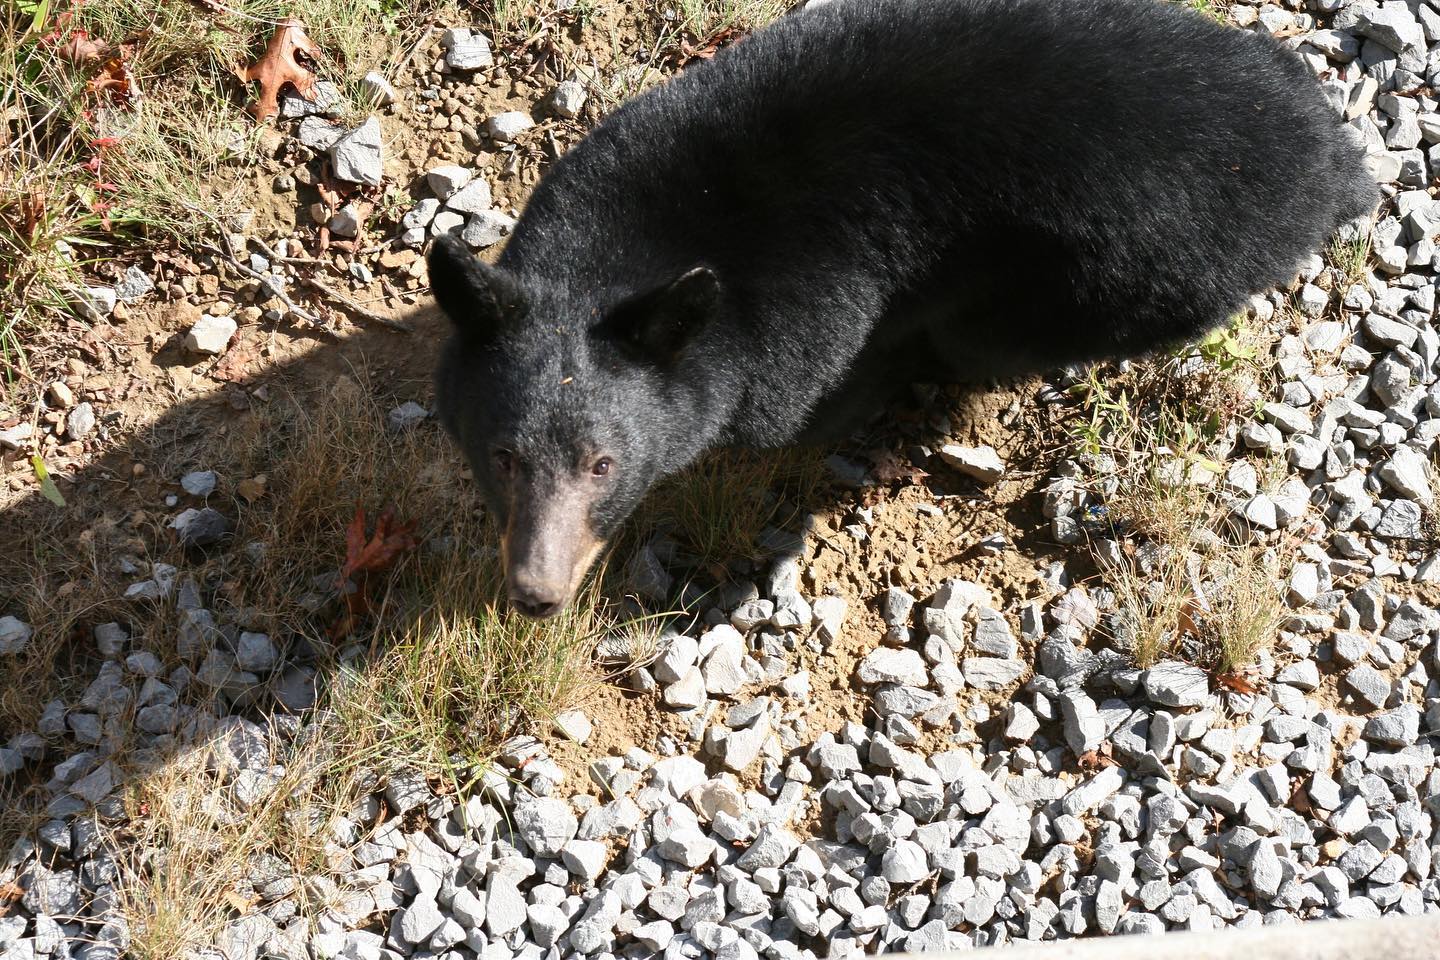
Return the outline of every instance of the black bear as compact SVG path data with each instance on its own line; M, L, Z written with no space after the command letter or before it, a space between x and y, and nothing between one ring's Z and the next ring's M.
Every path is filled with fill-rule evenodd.
M844 433L911 381L956 382L1044 370L1075 361L1132 355L1194 337L1234 313L1251 295L1285 283L1339 224L1371 213L1379 195L1361 154L1304 63L1269 38L1224 27L1177 5L1146 0L841 0L791 14L617 109L543 177L495 267L473 258L458 240L441 236L428 256L432 291L455 327L438 369L438 413L464 451L499 526L511 605L536 618L562 610L611 534L656 480L716 445L779 446Z

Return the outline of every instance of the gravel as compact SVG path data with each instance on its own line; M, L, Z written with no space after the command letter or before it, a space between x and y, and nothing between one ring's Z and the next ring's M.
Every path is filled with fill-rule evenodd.
M377 118L371 117L358 127L340 137L329 149L335 176L342 180L373 186L379 186L384 178L380 122Z
M945 463L964 474L982 483L990 484L999 480L1005 473L1005 464L994 449L988 446L970 447L949 444L941 447L939 453Z
M499 114L488 119L484 125L484 132L496 141L503 143L509 143L517 139L526 131L534 126L534 121L530 115L522 111L510 111Z
M205 314L191 327L185 338L185 348L201 353L215 355L224 352L238 328L236 323L230 316L216 316Z
M12 655L21 653L28 645L33 635L33 631L30 625L11 615L0 617L0 655Z
M515 224L515 219L497 210L486 210L472 215L461 232L461 239L472 248L481 249L494 245L509 235Z
M694 611L666 628L656 658L619 682L670 715L653 728L617 731L575 709L542 724L590 769L578 777L538 740L517 737L467 793L437 792L419 771L376 771L376 793L346 815L310 875L259 862L235 892L257 903L220 933L223 956L384 958L705 956L794 960L1057 939L1440 910L1434 807L1440 790L1433 731L1440 729L1440 613L1431 606L1440 553L1426 538L1434 498L1429 466L1440 434L1440 339L1433 324L1440 211L1428 192L1440 115L1421 88L1434 85L1440 18L1427 5L1354 0L1315 30L1314 10L1235 4L1230 17L1294 36L1396 192L1372 238L1377 269L1353 278L1311 263L1295 295L1252 300L1252 321L1280 332L1240 427L1218 440L1221 471L1203 480L1227 505L1232 522L1210 534L1267 551L1284 611L1273 644L1247 670L1228 676L1184 644L1144 671L1122 652L1122 602L1083 560L1085 547L1048 554L1021 604L989 565L1023 563L1014 531L977 530L955 548L983 545L967 580L935 581L931 569L884 558L859 596L805 554L792 530L763 535L772 563L732 569L736 582L699 599L682 551L661 539L639 551L646 596ZM303 728L324 674L297 632L215 601L201 568L127 563L127 599L75 643L88 675L0 745L0 779L19 775L44 794L47 815L0 869L24 894L0 922L0 949L22 956L118 957L125 937L108 902L120 861L102 843L96 823L118 823L133 752L114 753L125 736L156 749L210 727L216 803L249 816L285 781L284 738ZM1112 486L1103 457L1080 457L1037 479L1037 531L1123 559L1153 579L1156 559L1103 521ZM501 241L513 224L471 166L428 169L421 198L401 218L407 246L450 231L477 247ZM59 434L93 436L77 398L109 402L69 375L44 418L0 429L0 446L29 452ZM185 543L229 533L213 470L185 472L166 512ZM348 174L382 182L378 120L352 132L309 114L295 132L312 150L348 151ZM446 91L493 62L488 39L461 27L444 33L438 74ZM1007 478L1007 466L991 447L916 449L984 485ZM834 537L874 545L880 511L917 505L856 499ZM51 641L19 605L0 619L0 657ZM191 351L222 354L238 330L232 318L206 315L185 337ZM586 84L571 78L530 105L539 114L573 118L584 109ZM489 117L483 132L503 146L534 125L529 111ZM275 726L195 711L191 691L215 688L243 714ZM425 407L406 403L387 418L394 430L432 429ZM474 124L474 114L448 114L404 85L393 116L425 104L444 120ZM114 297L147 296L154 280L127 272ZM849 684L854 710L833 710L833 684ZM845 460L847 478L863 485L868 466ZM1073 380L1064 372L1051 379L1059 403ZM301 905L324 901L332 909L302 920ZM266 710L271 692L298 716Z
M587 99L587 93L583 84L575 80L567 80L558 84L551 94L550 101L551 108L556 115L566 118L577 118L581 112Z

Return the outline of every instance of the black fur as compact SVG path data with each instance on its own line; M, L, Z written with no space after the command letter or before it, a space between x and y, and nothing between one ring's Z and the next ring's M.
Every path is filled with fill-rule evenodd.
M1137 0L839 0L787 17L616 110L542 179L495 269L479 266L456 240L438 241L429 259L436 297L459 328L444 354L439 380L441 414L470 457L493 505L505 502L489 464L495 447L513 450L538 474L568 470L601 452L616 462L592 517L597 534L607 537L654 480L715 445L780 446L848 430L907 382L982 379L1144 351L1196 336L1233 313L1250 295L1284 283L1339 224L1370 213L1378 196L1361 156L1305 65L1268 38L1223 27L1174 4Z

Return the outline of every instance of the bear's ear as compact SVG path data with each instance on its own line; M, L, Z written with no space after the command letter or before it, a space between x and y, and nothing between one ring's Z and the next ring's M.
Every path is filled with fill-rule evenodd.
M427 258L428 273L432 291L439 305L462 335L487 342L510 319L523 311L525 304L523 292L512 276L500 269L487 264L473 255L461 239L449 234L443 234L435 239Z
M718 308L723 291L718 277L710 267L700 265L691 269L672 282L624 301L613 309L595 330L598 335L621 342L644 357L662 363L675 360Z

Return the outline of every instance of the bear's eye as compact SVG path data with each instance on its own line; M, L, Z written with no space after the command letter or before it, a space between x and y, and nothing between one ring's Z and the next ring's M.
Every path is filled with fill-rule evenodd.
M512 472L515 466L516 459L513 452L502 448L494 451L492 455L495 466L498 472L505 474Z
M594 463L592 467L592 475L599 477L603 477L609 474L614 462L609 458L601 458Z

